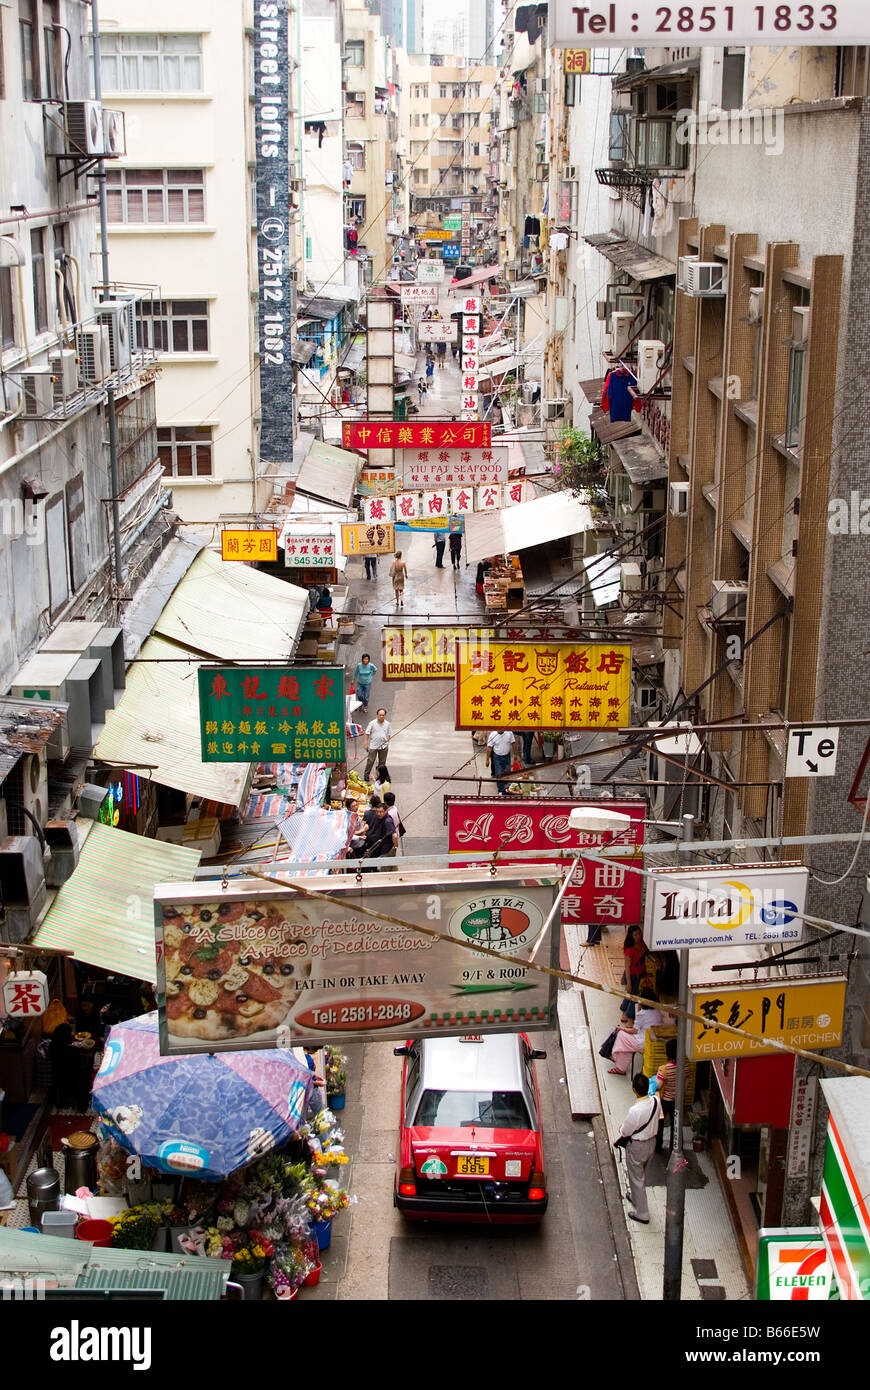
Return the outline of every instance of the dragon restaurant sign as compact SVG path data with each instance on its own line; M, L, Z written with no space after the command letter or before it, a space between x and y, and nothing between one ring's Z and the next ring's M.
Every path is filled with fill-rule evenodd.
M639 852L643 843L646 803L640 800L600 803L549 799L521 804L506 801L451 798L445 803L451 865L473 865L475 852L499 852L498 862L509 865L533 862L511 858L511 851L538 851L541 862L557 862L564 855L566 862L574 856L569 852L584 848L599 849L612 837L601 833L580 831L569 826L568 815L576 805L594 806L630 815L633 825L618 840L620 847L625 846L625 856L604 863L584 859L576 868L561 908L563 925L571 923L623 925L638 924L642 921L641 900L642 876L626 866L642 866Z

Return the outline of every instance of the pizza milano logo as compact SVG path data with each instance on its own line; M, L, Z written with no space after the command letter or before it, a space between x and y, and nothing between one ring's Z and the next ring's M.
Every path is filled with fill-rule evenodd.
M503 893L484 895L465 903L455 911L450 920L450 933L455 937L507 953L513 953L531 944L541 932L545 920L537 905L523 897Z

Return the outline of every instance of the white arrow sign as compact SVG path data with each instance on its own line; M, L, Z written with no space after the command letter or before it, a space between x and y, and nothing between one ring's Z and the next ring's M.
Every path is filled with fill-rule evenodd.
M792 728L788 730L786 777L811 777L834 776L836 766L840 727L832 727Z

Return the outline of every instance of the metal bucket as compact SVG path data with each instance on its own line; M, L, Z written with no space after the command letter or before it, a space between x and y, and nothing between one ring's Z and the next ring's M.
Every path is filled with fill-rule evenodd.
M41 1220L43 1212L59 1210L61 1198L61 1184L59 1175L53 1167L38 1168L27 1177L26 1184L30 1221L37 1229L41 1229Z
M62 1140L65 1166L64 1193L73 1193L83 1186L93 1191L97 1184L96 1158L98 1143L96 1136L86 1131L78 1131Z

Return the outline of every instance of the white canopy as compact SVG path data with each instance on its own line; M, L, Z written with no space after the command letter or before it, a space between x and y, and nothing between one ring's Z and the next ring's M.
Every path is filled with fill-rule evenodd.
M594 522L590 508L584 502L562 491L497 511L469 513L465 517L466 555L469 564L491 557L511 553L567 536L578 534L593 528Z

